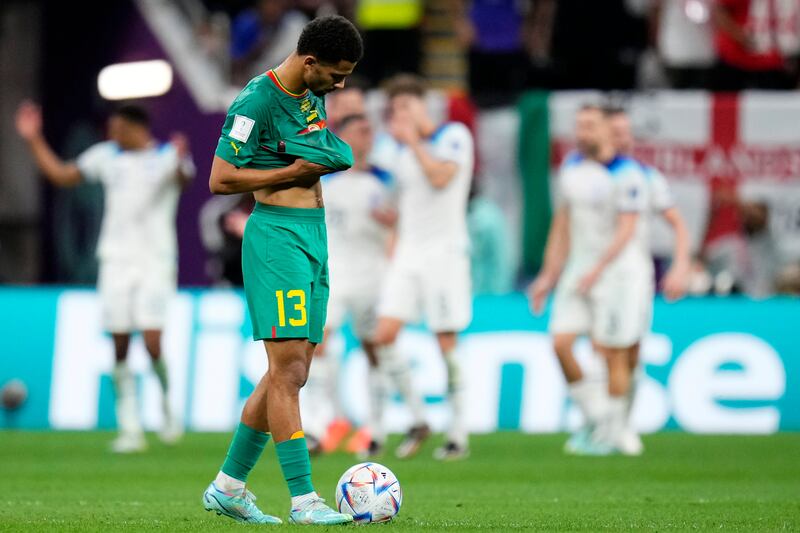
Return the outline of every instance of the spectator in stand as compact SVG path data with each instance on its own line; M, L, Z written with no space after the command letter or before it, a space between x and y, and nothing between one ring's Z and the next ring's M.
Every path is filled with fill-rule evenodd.
M292 8L289 0L259 0L254 8L243 11L233 20L231 31L232 76L234 83L242 85L265 70L278 65L295 50L297 41L308 19L304 14Z
M800 49L800 0L716 0L712 7L712 19L715 29L715 42L718 58L714 79L714 89L721 91L736 91L746 89L790 89L795 87L797 82L794 66Z
M769 228L769 207L765 201L755 200L740 203L740 208L746 252L746 267L740 281L742 292L756 298L764 298L774 294L779 262L778 253L774 237Z
M736 199L736 217L739 230L707 243L704 253L708 271L712 278L715 294L724 295L734 292L743 293L754 298L764 298L774 294L780 266L780 260L774 236L769 228L769 208L766 202L760 199L746 200Z
M711 0L653 0L651 11L651 26L652 38L672 87L678 89L692 89L709 88L710 74L716 59L710 22Z
M637 62L647 42L647 29L645 21L631 15L628 9L626 0L537 0L541 2L554 3L553 28L551 50L555 88L562 89L580 89L589 88L605 90L634 88L637 76Z
M424 2L420 0L359 0L356 10L356 23L363 32L365 54L358 66L358 73L366 77L371 86L376 86L383 80L399 73L420 73L421 37L420 27L424 12Z
M525 87L529 60L523 47L526 17L531 10L529 3L512 0L453 0L454 16L457 36L461 44L469 50L469 88L474 97L481 106L512 102Z
M796 296L800 296L800 263L796 263L788 266L781 271L776 281L776 288L778 293L780 294Z

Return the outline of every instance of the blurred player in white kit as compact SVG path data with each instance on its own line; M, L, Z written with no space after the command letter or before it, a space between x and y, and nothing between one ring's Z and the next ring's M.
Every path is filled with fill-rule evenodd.
M369 369L367 383L369 403L366 430L356 433L348 446L348 450L374 456L381 453L386 436L381 421L385 395L385 379L379 367L373 337L376 329L378 300L388 264L390 229L396 221L396 214L389 204L389 174L371 165L368 159L373 143L373 130L367 117L361 113L342 117L336 124L336 133L351 146L354 158L354 166L346 171L330 174L322 178L323 190L326 201L326 221L328 232L331 289L325 331L326 340L343 326L345 319L349 317L355 333L368 359ZM318 347L317 371L312 370L311 385L316 388L316 378L327 379L328 399L334 406L334 419L321 443L323 452L334 451L351 427L344 418L335 385L338 375L335 358L326 352L327 342Z
M413 75L398 75L386 83L389 113L388 135L375 147L375 162L391 173L397 188L399 215L396 245L379 306L379 319L375 341L378 346L379 362L406 399L412 412L413 424L406 438L396 451L398 457L408 457L416 453L430 432L424 417L422 398L410 383L410 368L395 353L394 344L403 325L423 317L428 328L435 334L447 368L447 397L452 414L444 445L436 450L435 457L442 460L463 458L468 455L468 436L465 422L463 386L456 356L457 334L469 325L472 314L469 245L466 217L468 197L474 164L473 139L468 129L461 123L436 124L425 107L425 83Z
M550 322L555 351L568 385L571 397L582 412L591 430L591 437L577 443L569 442L580 453L604 454L619 450L627 427L628 401L631 379L631 351L640 341L649 322L651 305L644 297L652 283L653 269L649 252L643 248L638 232L647 230L641 220L648 208L648 191L641 165L629 157L618 155L611 138L608 120L599 106L587 105L578 111L576 118L576 152L568 156L560 170L558 190L558 206L550 228L542 271L528 289L535 313L541 312L548 294L557 285ZM608 372L608 385L586 380L573 354L574 342L579 335L589 335L595 350L605 359Z
M672 261L668 270L662 279L661 288L667 301L674 301L683 297L687 290L691 266L690 241L686 224L679 210L675 205L667 179L658 169L640 162L645 176L648 193L649 207L646 216L647 227L637 233L638 244L648 253L650 249L650 229L655 218L660 216L668 223L674 234L674 243ZM629 362L632 374L631 386L626 398L626 407L628 414L628 423L626 431L621 440L621 451L628 454L637 455L643 452L643 446L631 422L630 418L638 382L641 343L637 343L630 349ZM619 155L633 156L634 140L630 119L623 108L606 108L605 113L608 120L612 142ZM643 336L649 333L653 312L653 300L655 292L655 278L651 277L651 282L645 289L642 296L647 306L648 318L644 325Z
M98 289L101 298L103 327L112 335L116 361L113 372L117 420L119 434L112 444L113 452L130 453L145 450L146 443L138 409L135 377L126 363L131 334L140 331L162 390L164 423L159 437L166 443L175 443L182 435L182 424L170 409L168 399L168 374L161 349L161 336L169 303L176 289L177 264L176 211L181 190L194 176L195 168L190 156L185 135L175 135L170 144L161 144L151 135L147 113L136 105L123 105L113 112L108 121L108 140L91 146L73 162L65 162L52 150L42 134L42 118L40 108L29 101L19 106L16 117L17 132L26 142L39 169L52 184L61 187L71 187L85 180L102 183L104 191L105 205L97 252L100 265Z

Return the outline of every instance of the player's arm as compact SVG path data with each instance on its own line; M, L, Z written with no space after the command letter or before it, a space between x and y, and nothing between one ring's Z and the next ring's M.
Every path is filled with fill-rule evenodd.
M209 184L210 191L214 194L233 194L253 192L269 187L285 185L310 186L322 176L334 171L326 167L297 158L290 166L274 169L256 169L237 167L224 159L215 155L213 160Z
M567 258L569 246L569 231L568 206L560 206L552 219L548 234L544 257L544 264L539 274L528 288L528 295L534 312L538 314L543 310L545 300L557 282Z
M618 215L616 227L612 242L592 269L582 279L579 285L579 290L584 293L588 292L601 275L605 269L620 253L628 244L635 234L639 216L639 212L623 212Z
M17 132L26 142L37 166L47 179L56 186L65 187L74 186L82 181L82 177L77 165L70 162L64 162L52 149L42 134L42 120L40 107L30 101L25 101L19 106L15 119Z
M458 172L458 165L454 162L437 158L424 147L418 131L410 119L405 116L395 116L388 127L393 137L410 148L421 166L424 173L433 187L438 189L446 187Z
M196 175L196 168L190 152L188 137L183 132L176 132L171 135L170 142L175 149L178 163L176 173L176 178L181 187L186 188Z
M611 264L624 249L635 235L640 214L647 208L648 197L645 193L646 188L644 175L638 170L629 169L615 179L615 206L618 212L615 230L612 241L593 268L586 273L579 283L578 289L583 293L588 293L607 267Z
M456 174L458 170L458 166L455 162L449 161L442 161L432 156L422 144L418 141L410 146L421 166L426 176L433 187L438 189L446 187Z
M674 206L662 211L662 216L672 228L675 236L672 264L662 283L662 287L667 300L676 300L684 296L686 292L691 268L690 245L689 233L685 222L679 210Z
M671 267L662 281L662 288L667 300L676 300L682 297L686 292L691 268L690 247L690 240L686 224L675 204L667 179L655 169L650 169L650 196L651 204L658 210L674 232L674 247Z
M394 228L399 220L399 213L393 207L385 206L380 206L372 209L370 214L375 221L387 228Z

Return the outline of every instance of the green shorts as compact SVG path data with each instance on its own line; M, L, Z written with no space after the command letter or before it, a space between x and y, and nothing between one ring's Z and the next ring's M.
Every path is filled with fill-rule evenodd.
M242 251L242 268L245 292L252 323L254 340L301 338L317 344L322 341L329 294L328 255L324 208L308 209L273 206L258 203L249 218L244 233Z

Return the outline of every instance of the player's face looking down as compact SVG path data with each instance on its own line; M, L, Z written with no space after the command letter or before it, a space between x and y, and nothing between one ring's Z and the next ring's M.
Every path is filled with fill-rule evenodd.
M124 150L134 150L144 148L150 138L149 130L146 126L131 121L117 115L113 115L108 119L107 128L109 139L115 142Z
M313 56L305 56L303 63L304 68L303 77L305 85L316 95L320 97L335 90L344 88L346 77L350 75L355 67L355 63L350 62L345 60L341 60L337 63L333 64L321 62Z
M575 130L576 145L578 150L587 157L594 158L598 157L602 148L609 141L608 122L600 109L585 109L578 112L576 117Z
M615 149L620 153L627 154L631 152L633 148L633 140L631 124L628 116L622 113L617 113L608 118L611 138Z

